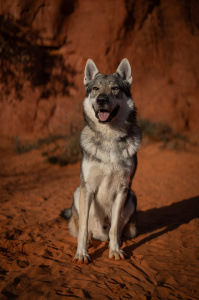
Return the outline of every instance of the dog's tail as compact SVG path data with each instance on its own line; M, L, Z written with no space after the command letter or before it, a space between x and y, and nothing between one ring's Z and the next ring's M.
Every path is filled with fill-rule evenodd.
M68 209L64 209L61 213L61 217L65 218L68 222L69 221L72 215L72 208L66 208Z

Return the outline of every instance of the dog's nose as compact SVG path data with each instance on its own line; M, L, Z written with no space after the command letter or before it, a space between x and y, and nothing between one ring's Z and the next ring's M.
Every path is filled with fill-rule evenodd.
M97 98L97 104L100 106L104 106L107 102L108 104L108 96L105 94L100 94Z

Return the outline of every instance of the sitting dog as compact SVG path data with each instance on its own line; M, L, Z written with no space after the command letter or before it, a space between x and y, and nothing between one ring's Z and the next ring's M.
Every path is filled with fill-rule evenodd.
M136 109L131 94L130 89L132 81L131 68L127 58L122 60L114 74L108 75L101 74L92 60L88 59L85 68L85 72L84 83L86 91L86 97L84 100L83 107L86 124L81 133L80 139L80 143L82 150L81 173L81 185L75 190L73 204L71 208L65 210L63 214L68 220L69 230L73 236L77 237L78 243L77 252L72 262L79 264L83 263L87 264L90 260L87 250L87 244L92 238L103 241L109 240L109 257L116 260L125 259L125 253L120 249L121 237L133 238L136 234L135 215L137 201L134 193L131 189L131 183L137 167L137 152L140 146L141 140L141 134L136 122Z

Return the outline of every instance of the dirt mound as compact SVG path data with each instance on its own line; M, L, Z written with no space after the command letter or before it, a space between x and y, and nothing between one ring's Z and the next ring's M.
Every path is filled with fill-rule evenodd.
M0 130L3 135L16 136L20 138L51 135L68 131L71 123L80 121L82 100L84 96L83 79L83 71L87 58L93 58L101 72L109 73L115 71L121 59L126 56L131 63L134 80L132 92L137 105L140 118L148 119L154 122L160 121L168 124L176 130L186 130L197 131L199 127L199 96L198 81L199 59L198 53L199 43L198 35L199 25L198 20L199 6L197 1L152 1L108 1L104 0L93 4L92 0L78 1L45 1L41 0L25 1L9 1L2 2L0 9L1 37L1 73Z

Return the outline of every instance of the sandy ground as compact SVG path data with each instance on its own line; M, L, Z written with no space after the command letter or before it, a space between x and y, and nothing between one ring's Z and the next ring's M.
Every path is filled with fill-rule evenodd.
M45 162L40 150L34 150L28 153L19 155L10 150L1 149L0 157L0 299L76 299L199 299L199 181L199 161L198 148L194 148L187 151L177 151L166 149L160 149L160 144L149 144L142 147L138 155L139 163L133 186L138 198L138 235L135 239L124 241L122 247L129 257L124 261L113 261L108 258L108 244L104 242L95 242L93 247L88 250L92 260L89 265L79 266L72 264L71 260L76 250L76 240L69 235L66 221L59 216L60 212L65 208L71 205L73 192L79 181L80 163L63 167Z

